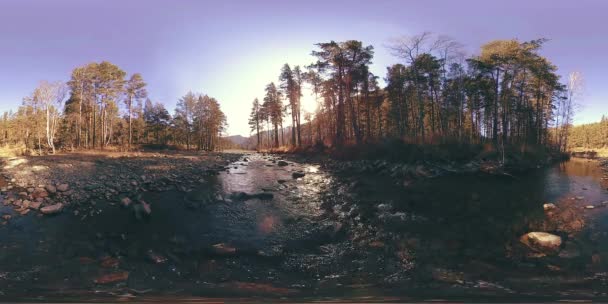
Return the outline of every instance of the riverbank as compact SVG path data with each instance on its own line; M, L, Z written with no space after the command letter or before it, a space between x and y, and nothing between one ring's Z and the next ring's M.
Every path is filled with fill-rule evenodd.
M492 145L474 145L452 144L425 145L409 144L397 141L357 146L348 146L338 150L318 146L312 147L289 149L273 149L262 152L272 153L296 160L321 163L325 168L350 174L369 174L392 177L399 183L408 184L411 180L455 174L472 174L476 173L507 176L547 166L568 159L568 154L563 153L542 147L534 147L510 146L501 151L496 150Z
M9 157L1 160L0 189L2 204L13 206L19 214L24 215L30 212L38 212L45 214L64 212L71 212L82 218L98 212L94 202L100 201L137 206L141 204L138 198L145 192L154 192L176 190L187 192L201 183L205 183L205 176L215 175L226 168L225 166L241 156L237 153L207 153L185 152L158 153L154 152L128 152L84 151L85 152L63 153L55 155Z

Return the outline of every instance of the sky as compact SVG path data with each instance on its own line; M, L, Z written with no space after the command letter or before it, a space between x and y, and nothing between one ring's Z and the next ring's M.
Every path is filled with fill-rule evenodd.
M365 1L303 0L299 1L111 0L0 0L0 112L18 108L23 97L29 95L41 80L68 81L72 68L92 62L106 60L118 65L129 74L140 72L147 83L150 100L162 102L172 114L177 100L189 91L207 94L217 99L228 118L228 135L249 135L248 118L251 102L256 97L263 98L265 85L272 81L277 82L281 66L285 64L306 66L315 60L310 54L315 43L354 39L376 47L371 72L384 78L387 66L401 61L385 49L392 39L427 31L451 37L461 43L468 54L476 54L482 44L492 40L516 38L525 41L543 37L550 39L541 52L559 68L558 73L564 77L575 70L583 73L585 88L575 120L575 124L598 121L603 114L608 114L608 82L605 74L608 69L608 23L607 19L608 1L600 0L559 1L555 0L514 0L492 1L485 0ZM304 94L303 110L313 111L315 102L310 94Z

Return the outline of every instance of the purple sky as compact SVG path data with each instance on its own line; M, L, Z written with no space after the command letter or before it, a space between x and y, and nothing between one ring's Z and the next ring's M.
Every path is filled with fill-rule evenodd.
M250 104L254 97L263 97L264 84L277 79L282 63L306 65L312 61L310 54L314 43L335 40L356 39L375 46L376 54L372 71L384 78L386 65L398 62L383 46L393 37L428 31L451 36L465 45L467 52L475 53L481 44L491 40L517 38L523 41L543 37L552 39L541 52L558 66L560 74L565 75L572 71L581 71L586 82L583 105L575 119L576 123L598 121L602 114L608 114L608 84L604 75L608 69L608 1L598 0L557 1L553 0L529 1L432 1L330 1L246 1L153 1L105 0L101 1L33 0L1 0L0 5L0 111L16 108L41 80L67 80L73 67L95 61L108 60L120 66L128 73L141 72L148 85L151 100L163 102L172 114L177 99L189 90L205 93L217 98L228 116L230 134L249 134L247 120ZM313 110L311 98L306 100L305 109Z

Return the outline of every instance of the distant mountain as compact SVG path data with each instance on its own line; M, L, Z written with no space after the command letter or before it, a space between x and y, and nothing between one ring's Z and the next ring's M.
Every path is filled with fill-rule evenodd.
M240 135L232 135L234 136L229 136L224 138L226 139L237 145L242 145L246 143L249 139L249 137L245 137Z
M234 136L229 136L222 138L227 141L231 144L232 149L233 148L248 149L252 149L253 147L251 143L251 137L246 137L239 135L232 135Z

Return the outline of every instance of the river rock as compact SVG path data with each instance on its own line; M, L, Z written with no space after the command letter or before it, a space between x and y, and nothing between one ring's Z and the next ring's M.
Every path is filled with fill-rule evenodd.
M288 162L281 160L280 159L277 163L277 165L282 167L284 166L288 166Z
M238 201L243 201L251 199L270 200L274 198L274 194L267 192L262 192L251 194L250 194L243 192L239 192L231 194L231 198Z
M293 172L292 174L292 178L297 179L297 178L301 178L305 176L305 173L303 172Z
M55 194L57 192L57 188L53 185L46 185L46 187L45 188L48 193Z
M29 207L31 209L37 210L41 208L40 207L42 203L42 202L37 200L35 201L30 202Z
M530 232L520 237L520 242L521 242L531 249L541 253L548 254L553 254L558 252L562 243L562 239L559 236L545 232Z
M152 262L156 264L161 264L166 262L167 260L167 258L157 253L150 249L150 250L147 251L146 255L148 259Z
M126 197L125 197L123 198L122 198L120 202L122 204L120 205L124 207L128 207L130 206L132 202L130 198Z
M151 214L151 208L149 204L142 200L139 204L137 204L133 205L133 211L136 218L136 219L140 220L144 218L149 217Z
M33 198L43 198L48 197L48 192L43 189L38 189L32 194Z
M63 205L62 203L58 203L48 206L46 206L40 209L40 212L47 215L56 214L62 211Z
M211 247L213 253L220 255L232 255L236 253L236 248L232 247L227 244L223 243L219 243L214 245Z
M555 210L557 208L554 204L550 203L547 203L543 205L544 210L546 211Z
M100 284L107 284L119 282L127 280L129 276L129 272L123 271L122 272L118 272L104 275L95 279L93 283Z
M65 192L69 190L69 185L64 183L65 184L61 184L56 187L57 191L61 192Z

